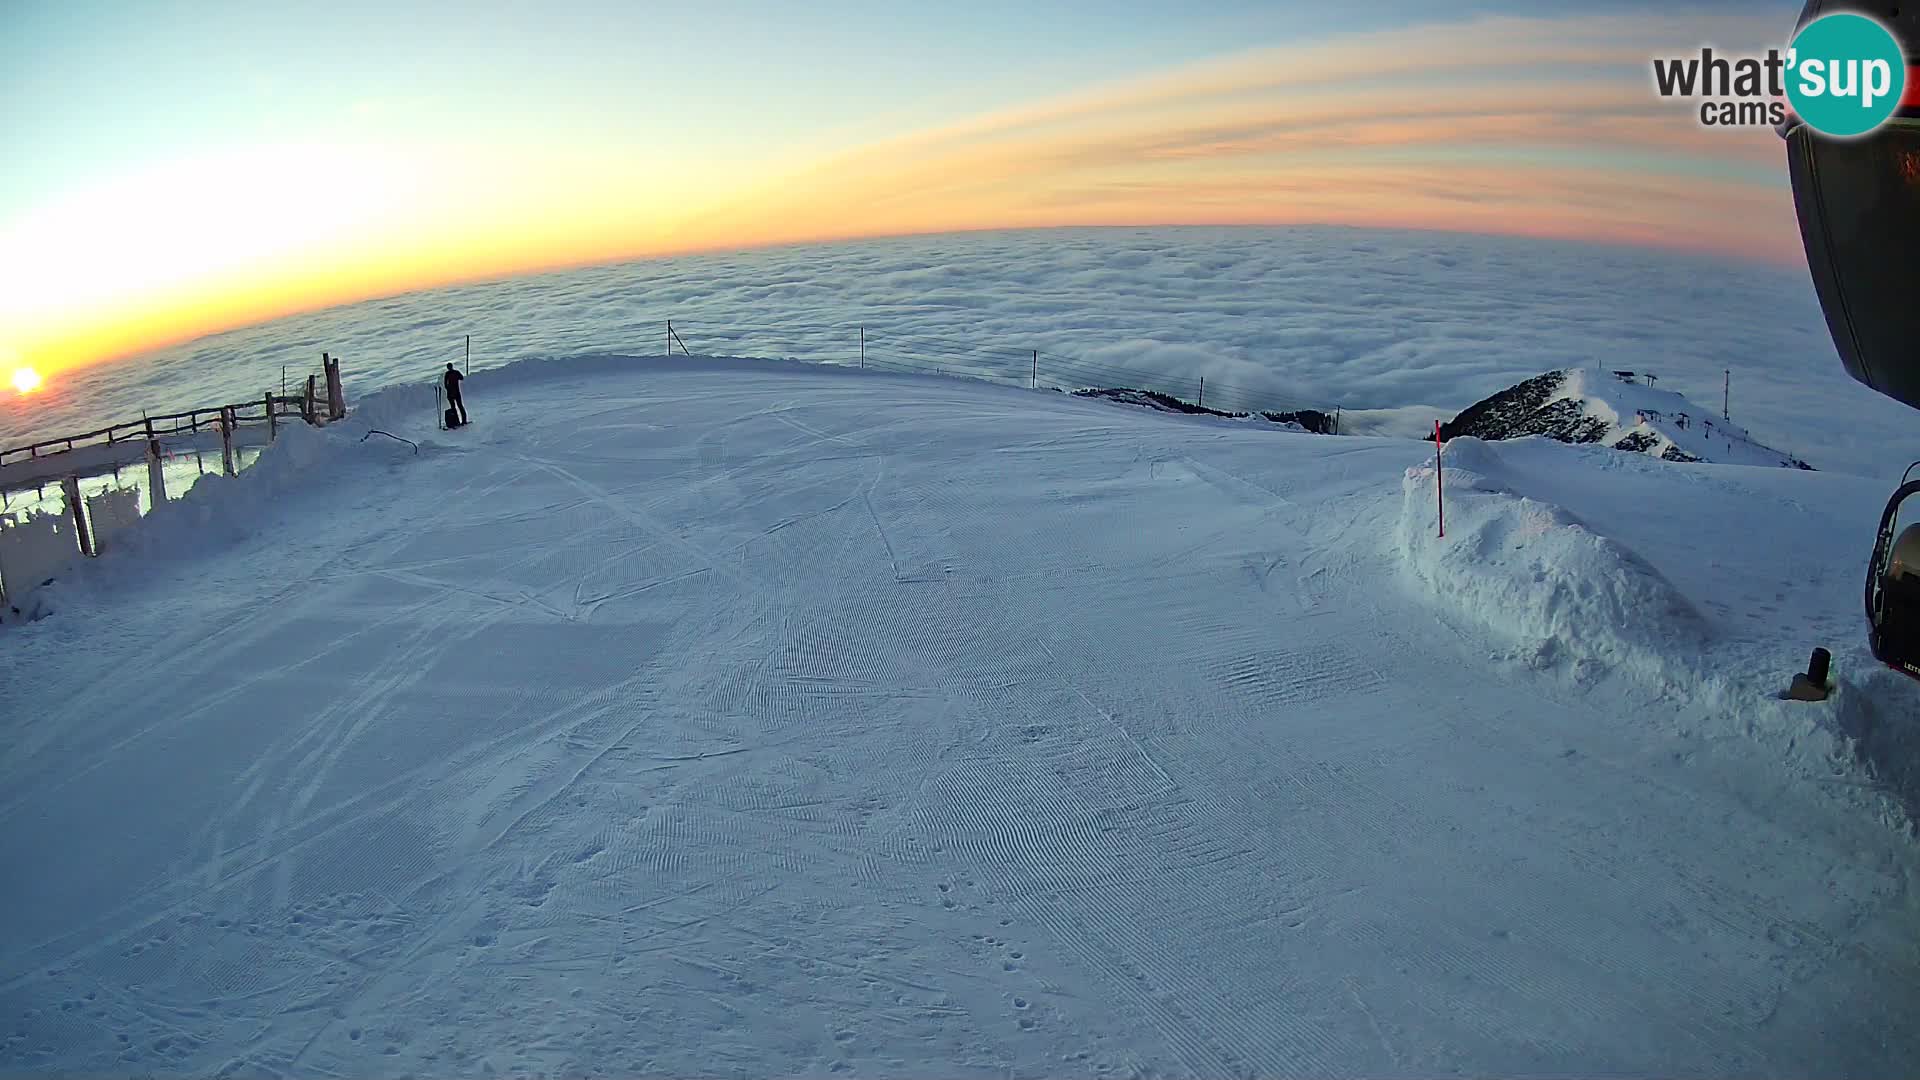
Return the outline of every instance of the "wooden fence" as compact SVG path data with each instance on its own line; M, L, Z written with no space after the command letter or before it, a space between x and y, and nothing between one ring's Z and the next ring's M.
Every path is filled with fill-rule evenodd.
M41 459L89 447L138 442L221 429L223 419L228 426L251 423L266 423L272 430L281 419L296 417L310 424L319 423L323 408L329 420L344 416L344 406L318 400L314 377L310 377L307 396L282 396L267 392L260 400L190 410L116 424L93 431L57 437L30 444L0 450L0 467Z
M58 479L65 495L65 511L60 515L34 514L1 530L0 541L0 555L0 568L0 599L18 599L23 590L38 585L53 564L98 554L104 533L124 528L125 508L101 497L83 501L77 484L82 473L106 472L143 456L149 468L150 501L155 505L166 500L162 440L216 431L220 434L223 472L230 476L238 472L235 436L241 425L264 426L270 442L282 421L296 417L312 426L344 418L346 411L338 359L322 354L324 375L310 375L300 397L266 392L258 400L195 409L141 419L0 450L0 485L12 481L39 486ZM106 510L112 519L111 528L96 528L89 518ZM64 556L55 558L54 549L64 549Z

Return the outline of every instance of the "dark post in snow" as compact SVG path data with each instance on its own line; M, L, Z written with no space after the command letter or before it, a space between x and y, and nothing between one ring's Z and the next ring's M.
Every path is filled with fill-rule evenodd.
M1199 378L1198 405L1204 408L1204 375Z
M89 532L79 489L77 476L68 476L62 479L62 489L74 523L79 550L84 556L92 556L96 554Z
M859 326L859 367L864 370L864 326Z
M669 318L666 325L666 340L665 355L671 356L672 342L672 323Z
M1436 419L1434 439L1436 446L1436 499L1438 530L1439 537L1444 539L1443 468L1441 455L1442 445L1441 423Z
M463 371L463 375L470 375L471 345L471 335L465 335Z
M1723 394L1723 420L1730 422L1730 369L1726 369L1724 373Z
M302 406L302 415L304 420L311 425L317 424L317 405L316 376L311 373L307 379L305 394Z
M234 417L232 406L223 406L220 410L219 424L222 438L223 450L223 474L230 477L236 474L233 450Z
M325 359L326 386L328 405L328 421L336 421L346 417L346 410L339 358Z
M1037 349L1033 351L1033 361L1032 374L1030 380L1030 389L1037 389Z
M269 426L270 442L274 441L277 437L277 422L274 411L274 396L269 389L264 398L266 417Z
M165 484L160 445L150 418L143 418L147 442L147 456L151 494L150 503L156 507L166 500Z

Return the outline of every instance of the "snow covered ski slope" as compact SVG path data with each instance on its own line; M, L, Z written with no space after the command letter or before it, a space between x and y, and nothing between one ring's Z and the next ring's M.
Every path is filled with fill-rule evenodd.
M1920 855L1828 731L1847 699L1905 690L1867 678L1836 640L1841 701L1787 707L1720 668L1730 659L1783 685L1804 645L1748 619L1755 601L1803 611L1806 634L1841 626L1858 593L1850 563L1813 582L1784 560L1853 549L1874 493L1819 474L1667 463L1538 441L1460 446L1456 550L1425 541L1427 444L1303 435L968 382L737 362L605 360L476 374L467 393L474 427L437 432L429 389L387 392L326 432L296 431L239 479L217 479L141 526L143 547L52 588L53 616L0 635L0 1072L346 1075L430 1074L1423 1076L1436 1074L1901 1075L1920 1059ZM1717 516L1764 500L1779 509L1772 538ZM1575 505L1555 509L1521 494L1553 470ZM370 424L422 443L360 440Z

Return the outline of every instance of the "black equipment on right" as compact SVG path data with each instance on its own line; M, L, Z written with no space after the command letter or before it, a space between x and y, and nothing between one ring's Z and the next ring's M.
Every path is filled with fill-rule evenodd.
M1869 644L1876 658L1907 674L1920 678L1920 522L1910 523L1903 530L1898 527L1900 505L1907 498L1920 493L1920 480L1909 480L1917 461L1903 473L1902 483L1888 503L1880 523L1866 579L1865 602L1869 626Z
M1796 212L1815 289L1840 358L1849 375L1882 394L1920 409L1920 89L1913 85L1920 76L1911 43L1920 41L1920 3L1808 0L1797 26L1840 10L1873 16L1907 48L1907 87L1899 108L1882 127L1856 139L1829 138L1792 118L1782 127ZM1868 567L1865 592L1870 648L1878 661L1920 679L1920 523L1898 531L1900 504L1920 491L1910 465L1884 511Z

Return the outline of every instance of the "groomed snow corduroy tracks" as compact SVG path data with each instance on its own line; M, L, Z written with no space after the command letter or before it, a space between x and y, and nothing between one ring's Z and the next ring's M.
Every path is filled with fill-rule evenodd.
M335 475L274 526L182 563L148 554L162 578L11 633L0 832L0 1070L347 1075L429 1072L970 1075L1901 1074L1919 1051L1913 845L1823 785L1785 782L1773 747L1677 734L1655 692L1499 661L1414 592L1390 549L1416 444L1296 435L968 383L783 368L703 371L691 364L473 384L474 427L438 434L417 411L424 451L337 438Z

